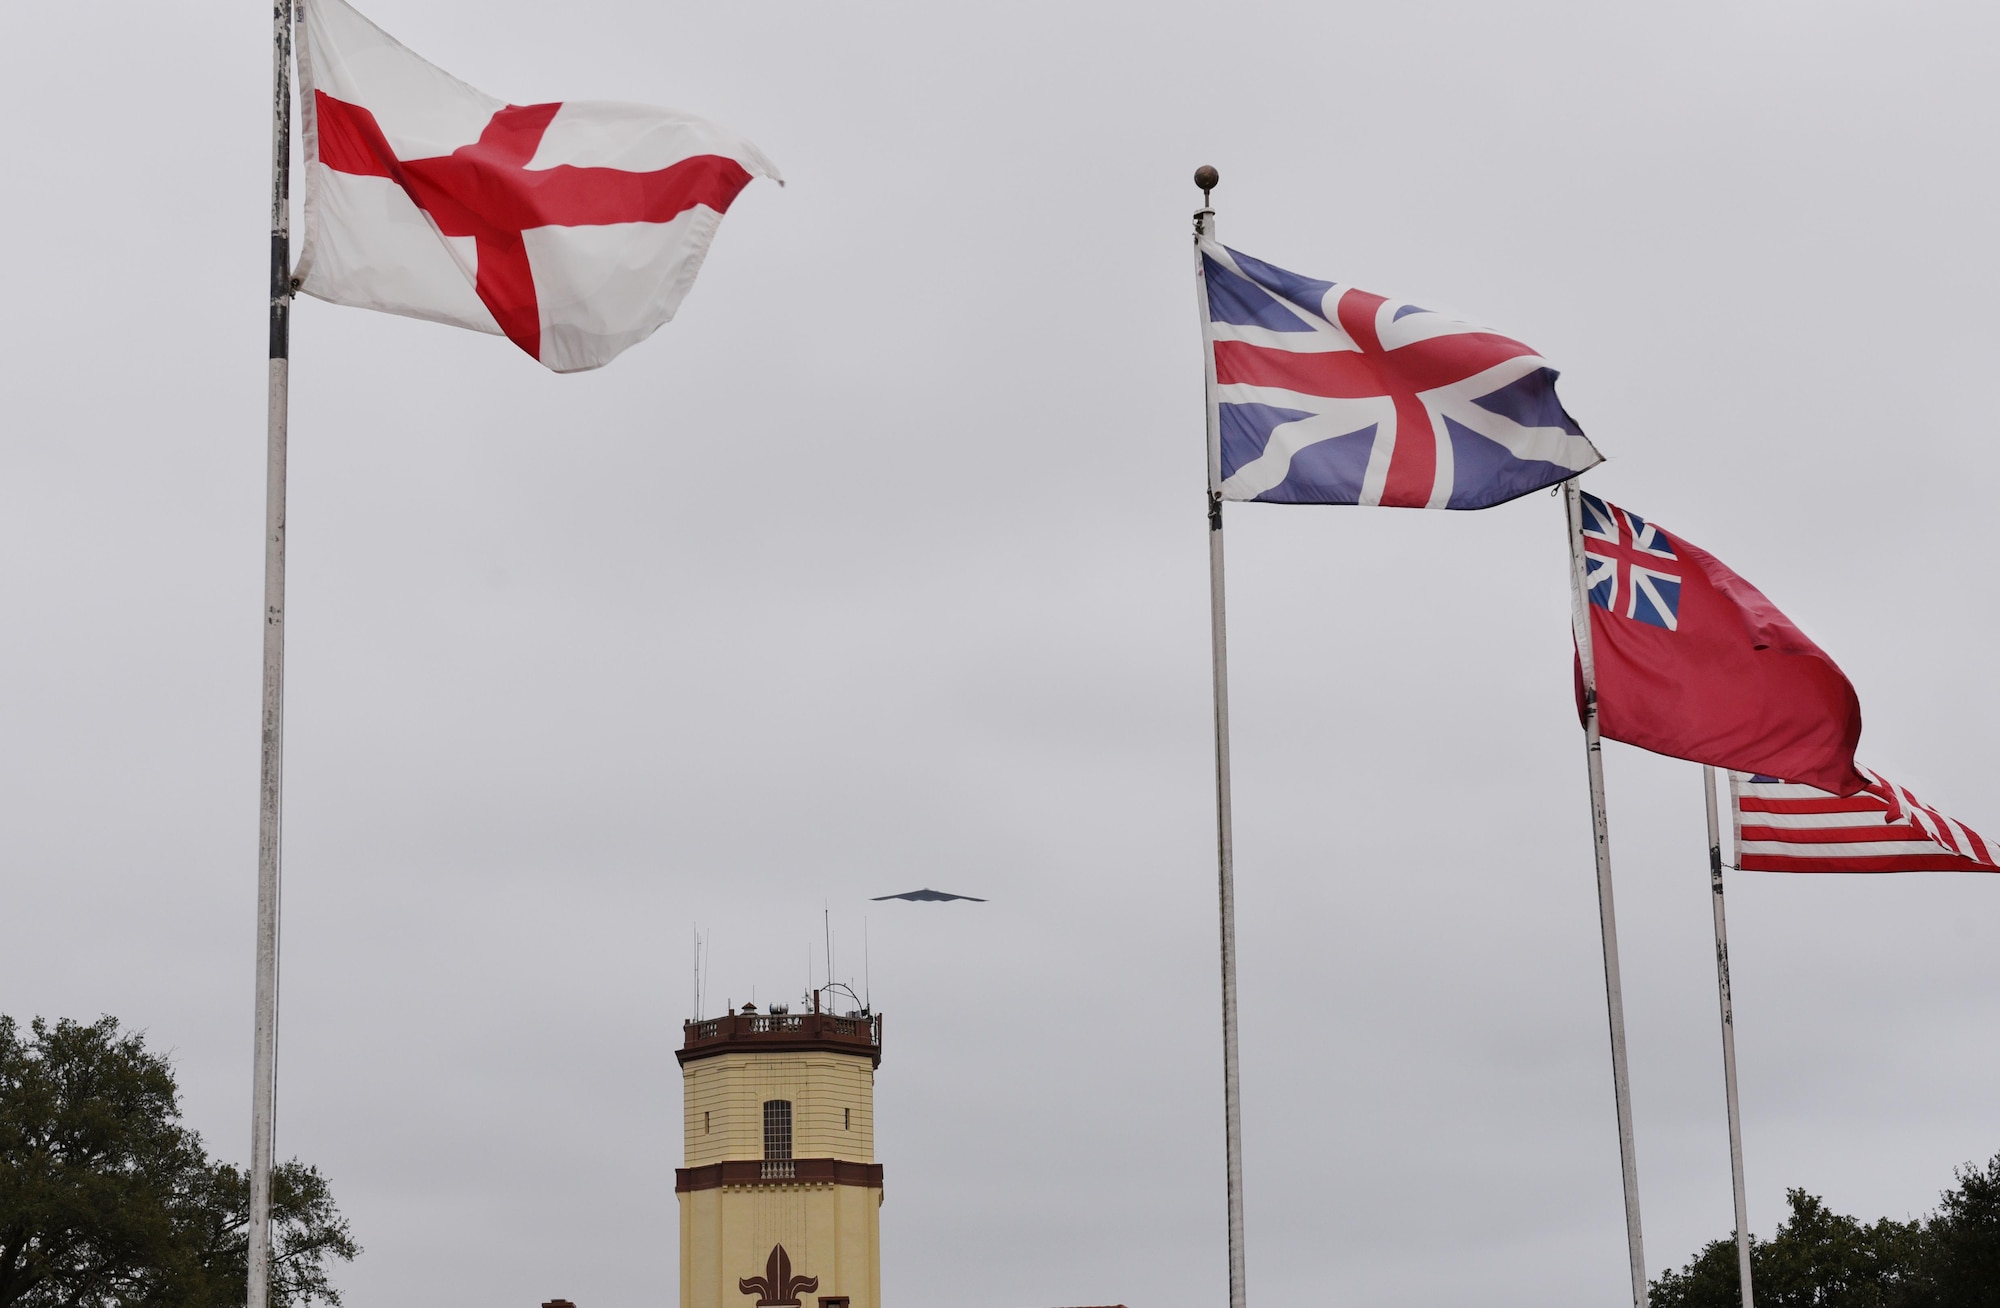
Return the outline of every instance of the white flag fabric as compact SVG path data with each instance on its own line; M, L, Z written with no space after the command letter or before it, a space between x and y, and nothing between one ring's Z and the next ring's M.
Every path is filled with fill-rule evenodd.
M304 0L299 59L307 176L304 241L296 273L302 291L324 300L502 334L555 372L599 368L671 319L697 274L723 213L754 176L782 181L773 165L749 141L693 115L636 104L578 101L516 106L488 96L419 58L341 0Z

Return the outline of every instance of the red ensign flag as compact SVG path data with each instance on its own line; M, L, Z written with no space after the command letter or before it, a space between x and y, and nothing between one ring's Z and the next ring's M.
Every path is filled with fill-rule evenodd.
M1855 691L1836 663L1758 590L1706 552L1625 510L1585 493L1581 498L1591 634L1601 735L1653 751L1710 765L1803 783L1838 796L1854 794L1870 784L1853 763L1862 721Z

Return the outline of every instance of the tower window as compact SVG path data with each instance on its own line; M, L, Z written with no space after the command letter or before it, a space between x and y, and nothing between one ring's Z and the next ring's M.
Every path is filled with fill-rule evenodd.
M846 1130L851 1130L851 1108L843 1108L843 1128Z
M782 1100L773 1100L763 1103L764 1159L769 1160L789 1160L793 1157L792 1102Z
M711 1133L711 1115L709 1111L704 1111L704 1134Z

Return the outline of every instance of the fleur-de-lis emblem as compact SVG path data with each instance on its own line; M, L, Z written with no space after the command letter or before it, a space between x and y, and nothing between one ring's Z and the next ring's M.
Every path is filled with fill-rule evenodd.
M819 1279L815 1276L793 1275L790 1256L781 1244L774 1246L768 1258L764 1275L739 1279L739 1292L758 1295L755 1308L801 1308L800 1294L818 1291Z

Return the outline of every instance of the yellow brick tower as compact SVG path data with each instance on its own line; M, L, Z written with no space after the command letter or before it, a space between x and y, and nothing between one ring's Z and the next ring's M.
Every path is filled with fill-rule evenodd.
M840 987L813 995L809 1012L757 1012L753 1004L722 1017L684 1023L684 1046L677 1052L684 1078L685 1166L676 1171L681 1237L681 1308L880 1308L879 1213L884 1183L873 1153L873 1081L881 1055L881 1017L844 1002L848 1015L836 1015L832 996L848 997Z

